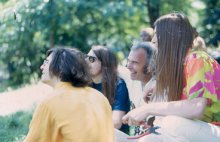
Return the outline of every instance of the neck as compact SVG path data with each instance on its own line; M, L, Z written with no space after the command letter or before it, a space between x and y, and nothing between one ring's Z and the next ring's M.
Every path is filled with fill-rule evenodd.
M102 75L100 73L100 75L93 77L92 78L93 82L97 84L102 82Z
M146 85L149 80L150 82L151 77L152 77L151 73L147 73L149 74L146 74L145 78L142 80L142 86L145 86Z
M51 81L51 82L47 84L54 88L60 81L60 79L54 77Z

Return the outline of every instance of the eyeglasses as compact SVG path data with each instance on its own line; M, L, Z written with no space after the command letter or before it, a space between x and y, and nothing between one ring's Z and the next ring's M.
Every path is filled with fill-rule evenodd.
M90 63L94 63L97 59L97 57L86 55L85 54L85 58L89 60Z
M96 61L97 59L97 58L92 56L88 56L89 61L92 63Z
M43 62L44 65L48 64L49 60L45 59Z

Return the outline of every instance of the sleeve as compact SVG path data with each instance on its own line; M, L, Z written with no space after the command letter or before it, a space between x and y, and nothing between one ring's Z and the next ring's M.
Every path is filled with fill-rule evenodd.
M25 142L47 142L51 141L51 130L49 129L53 128L51 126L51 117L50 113L46 104L43 103L39 105L34 113L34 114L29 127L29 131L27 136L24 141Z
M195 58L191 58L186 64L185 66L185 70L186 84L184 92L185 92L188 99L192 99L198 97L202 97L206 98L210 101L217 101L218 87L216 83L215 83L217 78L216 77L216 68L213 66L215 62L211 62L213 61L209 58L205 58L195 56Z
M128 94L128 91L125 83L124 80L120 79L117 85L115 99L115 101L112 107L113 110L119 110L127 112L130 110L130 102Z

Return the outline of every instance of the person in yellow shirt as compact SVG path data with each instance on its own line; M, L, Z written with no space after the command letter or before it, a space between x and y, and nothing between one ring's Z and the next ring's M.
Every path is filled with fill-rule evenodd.
M27 142L114 142L114 130L112 120L112 114L111 107L107 99L101 93L94 89L87 87L91 80L88 72L88 68L83 56L81 52L75 49L71 48L53 48L47 52L47 57L41 67L42 72L41 81L53 87L54 89L51 96L41 103L37 108L33 116L32 120L30 124L29 131L24 141Z

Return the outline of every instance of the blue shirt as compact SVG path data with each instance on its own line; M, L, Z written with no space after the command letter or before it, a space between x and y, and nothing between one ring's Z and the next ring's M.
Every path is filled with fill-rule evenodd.
M112 110L116 110L125 111L127 113L130 109L130 103L127 87L125 81L122 79L120 77L117 81L117 85L116 90L115 98L114 102L112 106ZM99 84L92 83L91 87L92 87L96 89L101 92L102 92L102 83L97 83ZM124 123L120 129L122 131L128 134L129 129L128 125L124 125Z

